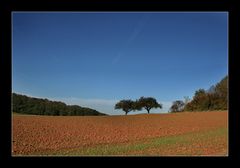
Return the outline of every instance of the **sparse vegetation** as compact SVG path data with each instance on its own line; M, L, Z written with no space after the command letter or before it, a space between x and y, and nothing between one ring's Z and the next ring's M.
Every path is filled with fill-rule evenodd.
M182 135L178 135L163 137L137 141L134 143L128 143L109 145L100 145L87 148L67 150L62 150L55 152L49 152L49 155L69 155L73 156L86 155L94 156L95 155L142 155L149 156L153 155L154 156L158 155L162 156L171 155L203 155L227 155L227 150L223 148L227 146L227 132L228 132L226 128L219 128L217 129L208 131L188 133ZM196 146L203 147L201 148L193 148ZM211 145L214 141L215 147Z

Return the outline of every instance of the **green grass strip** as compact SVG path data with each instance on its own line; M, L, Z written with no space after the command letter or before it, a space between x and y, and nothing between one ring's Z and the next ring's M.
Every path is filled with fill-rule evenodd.
M163 137L143 140L141 141L137 141L134 143L128 143L103 145L99 145L91 147L87 147L78 149L68 149L52 152L51 151L44 154L45 155L52 156L50 155L57 156L112 156L125 156L150 155L154 155L149 153L148 151L152 149L156 149L160 151L163 150L163 152L166 148L170 148L173 149L178 146L186 146L190 145L193 143L201 142L200 143L212 141L213 143L216 138L222 137L227 139L227 137L228 133L227 128L218 128L218 129L202 132L187 133L185 134L166 137Z

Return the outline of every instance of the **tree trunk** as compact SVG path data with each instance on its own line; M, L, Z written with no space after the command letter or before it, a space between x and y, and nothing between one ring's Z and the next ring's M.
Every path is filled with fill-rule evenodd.
M125 114L126 116L128 112L125 112Z
M149 111L151 110L147 109L149 115Z

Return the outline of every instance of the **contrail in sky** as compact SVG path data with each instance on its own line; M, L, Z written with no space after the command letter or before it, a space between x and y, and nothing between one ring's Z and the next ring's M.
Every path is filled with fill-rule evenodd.
M127 40L122 50L118 52L116 56L113 58L112 63L112 64L116 64L124 54L124 51L128 48L130 44L134 42L134 41L138 36L141 32L146 24L147 21L150 16L150 14L144 14L140 20L138 22L134 28L131 34Z

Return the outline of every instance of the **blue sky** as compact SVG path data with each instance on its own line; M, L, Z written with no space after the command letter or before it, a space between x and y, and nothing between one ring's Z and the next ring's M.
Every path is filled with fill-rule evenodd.
M63 101L68 104L76 104L93 108L108 114L125 114L119 110L114 110L114 104L121 99L130 99L134 100L142 96L149 97L154 97L163 105L163 109L152 110L153 113L167 112L172 102L179 99L183 100L184 95L192 98L195 91L200 88L207 89L228 74L228 12L222 12L100 12L13 12L12 17L12 88L13 92L24 94L31 96Z

